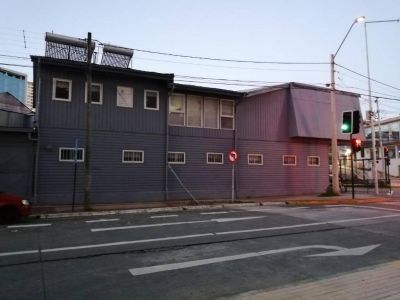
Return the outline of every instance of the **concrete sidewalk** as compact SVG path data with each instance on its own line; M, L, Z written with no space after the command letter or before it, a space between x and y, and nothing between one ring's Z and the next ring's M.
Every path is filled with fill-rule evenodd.
M290 300L294 299L301 300L336 300L349 299L370 300L385 299L396 300L400 299L400 260L388 263L379 265L366 269L339 275L324 279L311 282L300 283L278 289L267 291L254 291L231 297L228 299L273 300Z
M342 205L346 204L353 205L357 204L378 203L384 202L385 198L367 194L357 195L353 201L351 195L345 194L344 195L329 197L320 197L315 195L311 195L282 197L270 197L247 199L239 199L232 203L229 199L217 200L199 200L197 204L192 201L175 201L153 202L120 203L116 204L92 204L90 211L84 211L83 205L75 205L73 213L72 210L72 205L36 205L32 206L31 217L36 218L52 218L81 216L110 215L119 214L155 212L173 212L185 210L214 209L234 208L244 206L282 205L287 205L294 206L298 205L302 206L323 205Z

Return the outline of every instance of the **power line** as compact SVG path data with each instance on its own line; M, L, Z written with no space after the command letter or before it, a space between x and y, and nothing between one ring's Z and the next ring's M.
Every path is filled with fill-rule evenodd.
M293 72L323 72L327 73L329 71L327 70L317 70L291 69L287 69L265 68L246 67L238 66L230 66L222 65L208 64L196 63L177 61L166 60L158 59L154 59L135 56L133 60L143 60L161 62L165 62L177 64L182 64L200 66L210 67L221 68L233 69L250 70L261 70L272 71Z
M382 82L367 76L355 71L343 66L339 64L335 64L338 66L348 71L358 75L362 77L366 78L372 81L388 87L395 89L400 91L400 88L396 87L393 86Z
M246 60L226 59L218 58L206 57L187 55L171 53L147 50L134 48L133 50L135 51L154 54L176 57L195 59L204 60L216 61L227 62L246 63L261 64L281 64L302 65L326 65L330 63L325 62L296 62L274 61L264 61Z

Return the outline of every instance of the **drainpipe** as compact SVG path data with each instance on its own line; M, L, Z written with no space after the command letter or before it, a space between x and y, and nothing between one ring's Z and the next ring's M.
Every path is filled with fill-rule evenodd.
M247 94L243 94L238 101L235 102L235 110L234 129L234 135L233 148L237 150L235 151L238 151L237 147L238 143L237 129L238 127L238 116L237 118L238 113L238 109L237 109L240 103L245 99L246 95ZM238 181L237 179L238 175L239 171L238 173L239 168L235 165L240 162L236 162L233 167L235 168L234 177L234 181L235 191L234 189L235 197L234 197L236 200L238 192L238 187L237 183Z
M165 187L164 200L167 201L169 200L168 178L169 172L168 165L168 161L169 141L169 126L168 122L169 112L169 103L170 97L171 97L174 90L174 83L172 82L169 88L168 93L168 98L166 103L165 116Z

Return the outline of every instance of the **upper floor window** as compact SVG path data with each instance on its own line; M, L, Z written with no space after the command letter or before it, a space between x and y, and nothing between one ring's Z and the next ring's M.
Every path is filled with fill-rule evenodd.
M308 156L307 159L307 165L310 166L320 166L320 157L318 156Z
M125 107L132 108L133 106L133 88L131 87L121 86L117 86L117 106L121 107Z
M221 129L234 129L234 102L230 100L221 100L220 107L221 105L220 113L221 111L220 118L220 125Z
M282 157L282 161L284 166L296 166L296 155L283 155Z
M215 98L204 97L204 127L207 128L218 129L219 125L219 100Z
M149 90L145 90L144 93L144 108L150 110L159 110L159 92L157 91Z
M199 96L188 95L187 98L187 123L186 121L187 126L192 127L202 127L203 103L203 97Z
M71 101L72 84L72 80L54 78L53 81L52 99L54 100L65 101Z
M92 83L92 87L91 92L92 93L91 102L93 104L102 104L103 102L103 85L99 83ZM86 82L85 87L85 102L87 102L88 97L89 99L88 90L88 86Z
M180 126L184 126L185 124L185 95L175 94L170 97L169 102L169 124L171 125Z
M84 148L65 148L61 147L63 148L59 148L59 161L62 162L83 162L84 160Z

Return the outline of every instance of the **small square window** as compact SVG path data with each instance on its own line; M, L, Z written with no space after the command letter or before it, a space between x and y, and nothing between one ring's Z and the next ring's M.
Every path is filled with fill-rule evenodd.
M144 108L150 110L159 110L159 93L158 91L146 90L144 92Z
M223 153L207 153L207 164L223 164Z
M248 154L248 165L263 165L263 155L261 154Z
M53 85L52 98L53 100L66 101L71 101L72 80L60 79L54 78L53 81Z
M168 152L168 163L173 164L185 164L185 152Z
M94 104L102 104L103 100L103 85L98 83L92 83L92 91L91 103ZM87 87L88 87L87 83L86 82L85 89L85 101L86 103L89 96Z
M84 162L84 148L59 148L59 161L62 162Z
M296 166L296 156L294 155L283 155L282 157L282 161L284 166Z
M144 163L144 151L138 150L123 150L122 155L122 162L125 163Z
M318 156L308 156L307 159L307 165L310 166L320 166L320 157Z

